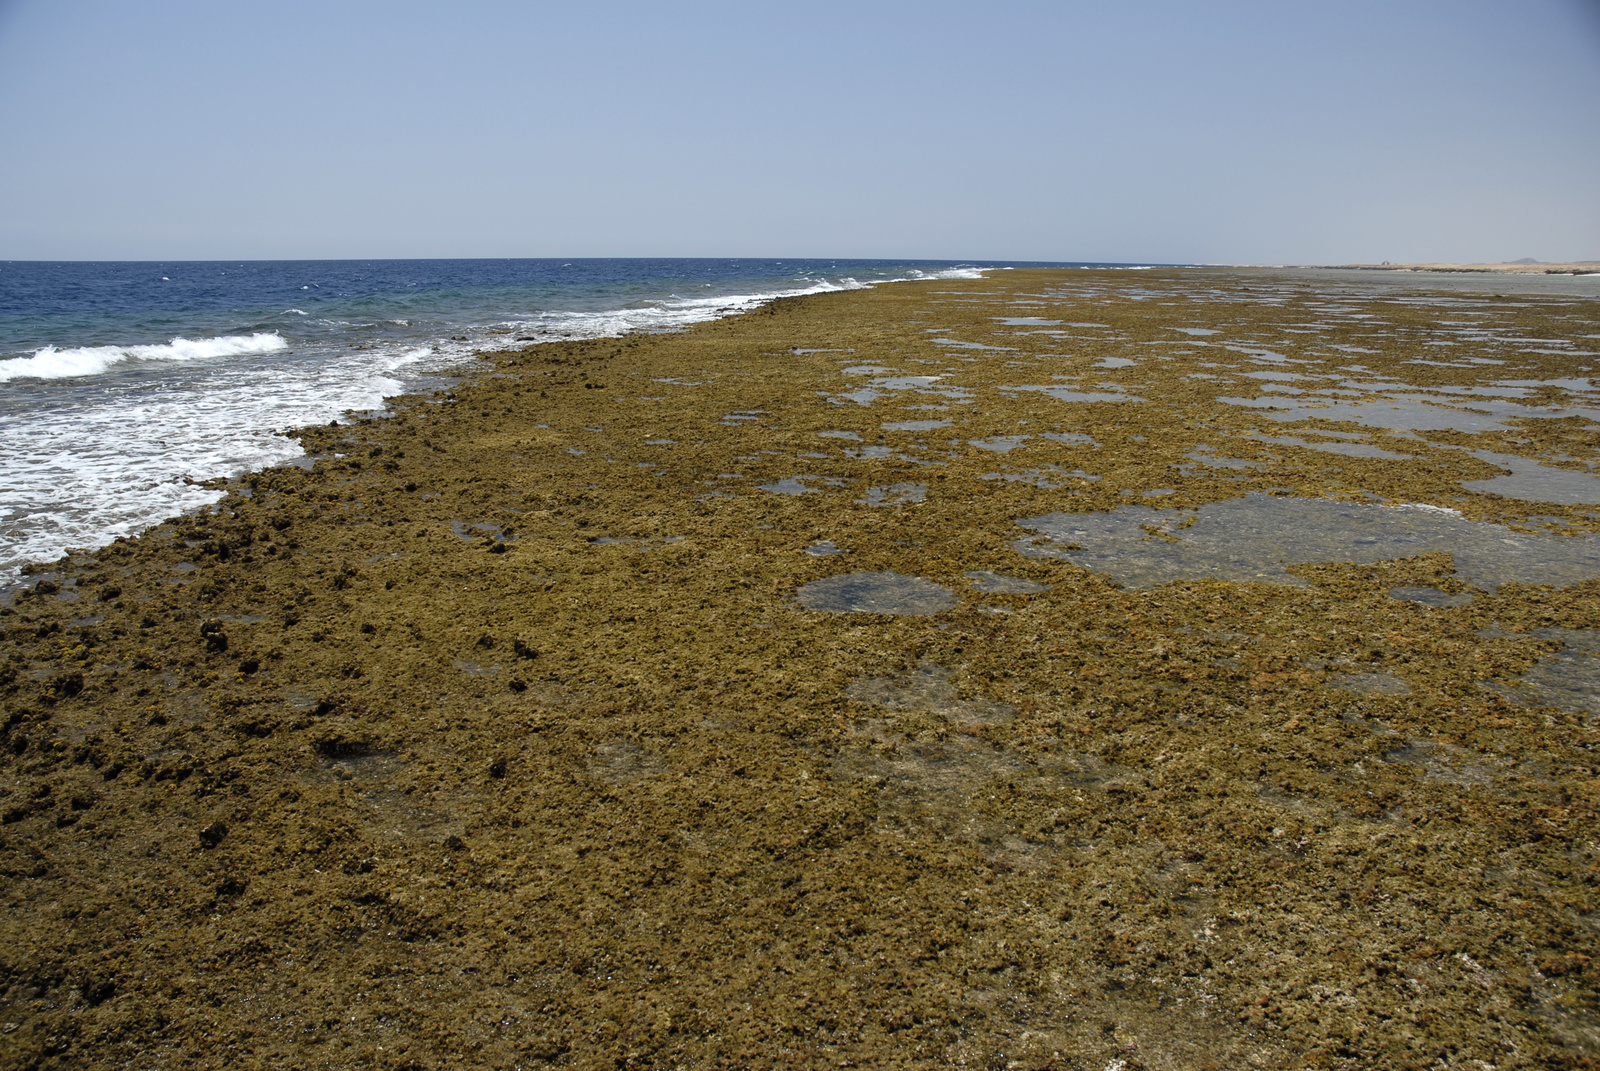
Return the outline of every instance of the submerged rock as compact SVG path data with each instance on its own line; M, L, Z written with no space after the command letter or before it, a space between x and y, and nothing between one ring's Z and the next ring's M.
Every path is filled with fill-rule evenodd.
M804 585L796 591L796 599L808 609L827 612L914 615L930 615L954 608L958 602L950 589L924 579L888 571L845 574Z

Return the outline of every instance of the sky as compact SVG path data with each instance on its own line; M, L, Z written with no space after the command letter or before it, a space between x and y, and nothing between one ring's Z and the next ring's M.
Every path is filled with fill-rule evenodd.
M1307 263L1600 259L1600 0L1274 0L1270 2L922 2L693 3L451 1L0 0L0 259L157 259L622 256L856 257L1134 262Z

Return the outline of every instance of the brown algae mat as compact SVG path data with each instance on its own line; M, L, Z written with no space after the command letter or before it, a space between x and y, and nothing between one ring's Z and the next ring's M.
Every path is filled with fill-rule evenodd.
M438 1067L1583 1068L1600 1062L1597 776L1600 559L1589 471L1600 455L1589 384L1600 306L1583 298L1372 287L1279 271L1015 271L791 299L690 330L489 353L447 396L396 399L393 416L300 431L313 464L248 475L212 510L30 571L0 610L4 777L0 782L0 1065L9 1068Z

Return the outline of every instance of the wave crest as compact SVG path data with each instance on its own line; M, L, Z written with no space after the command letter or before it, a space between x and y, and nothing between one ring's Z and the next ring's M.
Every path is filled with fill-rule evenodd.
M86 347L63 349L47 346L35 352L32 356L0 360L0 382L22 378L57 379L97 375L119 363L130 360L161 361L187 361L273 352L287 349L288 343L277 333L254 333L197 339L175 338L166 344Z

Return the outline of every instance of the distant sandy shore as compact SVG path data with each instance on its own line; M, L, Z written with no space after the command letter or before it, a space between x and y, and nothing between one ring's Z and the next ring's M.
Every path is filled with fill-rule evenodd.
M1393 264L1387 263L1369 264L1328 265L1334 267L1366 270L1451 272L1470 273L1553 274L1578 275L1600 273L1600 260L1562 263L1517 262L1470 264L1428 263Z

